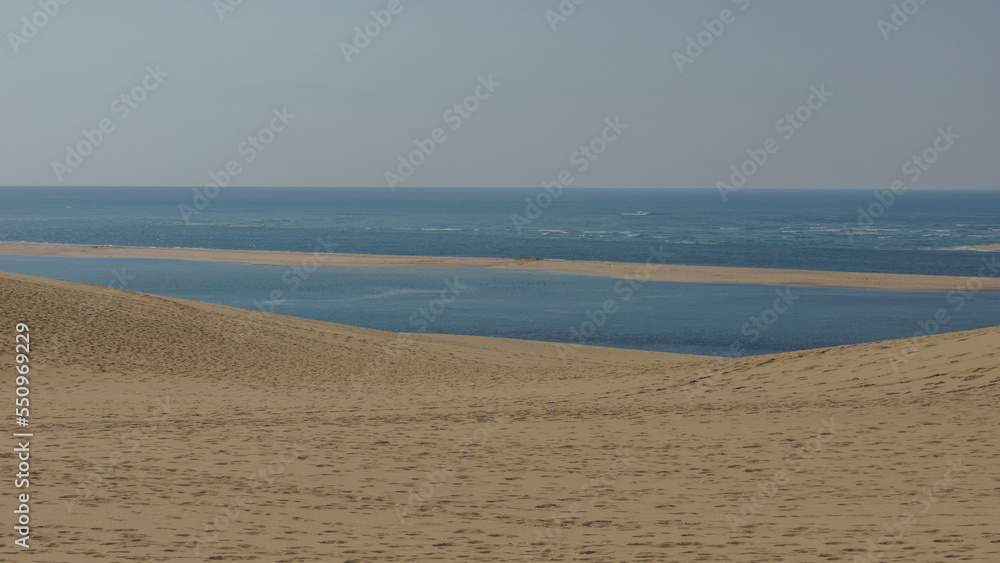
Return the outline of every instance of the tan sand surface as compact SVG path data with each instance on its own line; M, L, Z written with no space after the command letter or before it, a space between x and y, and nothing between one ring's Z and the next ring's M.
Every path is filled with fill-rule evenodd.
M988 245L974 246L970 248L981 250L1000 250L1000 244L996 244L998 245Z
M0 242L0 254L176 259L236 262L277 265L311 265L353 267L479 267L540 270L593 274L624 278L638 278L662 281L723 283L740 283L880 289L923 290L944 290L967 289L969 278L950 276L845 272L750 268L674 265L661 263L651 254L652 265L632 263L572 261L557 260L375 255L168 248L100 246ZM1000 291L1000 279L989 275L978 278L976 286L982 283L981 290Z
M12 561L58 562L103 561L651 561L709 562L808 561L1000 561L1000 357L1000 328L731 360L648 352L587 348L562 360L551 344L457 336L402 335L26 276L0 274L0 326L8 343L0 357L8 400L13 403L14 324L29 323L31 343L31 551L13 545L13 456L8 452L2 489L4 540L0 555Z

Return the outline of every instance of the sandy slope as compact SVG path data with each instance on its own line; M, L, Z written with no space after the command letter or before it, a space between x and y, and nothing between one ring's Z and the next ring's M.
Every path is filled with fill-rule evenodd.
M468 337L395 334L17 275L0 274L0 325L8 336L0 368L12 375L14 324L28 322L32 341L32 551L22 555L12 542L12 477L2 481L5 541L0 554L19 561L447 561L524 561L526 549L535 561L869 561L1000 561L999 329L732 360L588 348L561 361L550 344Z
M0 242L0 254L173 259L238 262L253 264L356 267L479 267L538 270L596 274L614 277L683 282L772 284L776 285L913 290L965 290L972 283L981 290L1000 291L1000 279L996 275L998 265L995 255L981 260L979 277L973 279L951 276L725 267L678 265L662 263L669 258L651 252L645 264L559 260L345 254L319 252L324 249L318 245L316 253L201 249L97 246L32 243Z

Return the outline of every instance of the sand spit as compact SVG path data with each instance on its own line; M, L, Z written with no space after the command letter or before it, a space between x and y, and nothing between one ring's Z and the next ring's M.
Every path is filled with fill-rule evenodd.
M423 268L474 267L537 270L595 274L621 278L642 277L660 281L769 284L791 286L835 287L847 288L951 291L968 289L970 278L955 276L867 273L677 265L663 264L664 258L650 254L651 265L631 263L542 260L535 258L507 259L455 257L433 257L229 250L98 246L0 242L0 254L174 259L220 261L275 265L318 264L324 266L357 267L418 267ZM983 290L1000 291L1000 280L991 269L985 267L983 276L971 279Z

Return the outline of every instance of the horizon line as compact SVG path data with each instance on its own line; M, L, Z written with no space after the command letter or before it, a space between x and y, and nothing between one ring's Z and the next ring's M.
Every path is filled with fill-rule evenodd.
M33 185L29 186L7 185L0 185L0 189L54 189L63 188L67 189L84 188L138 189L201 189L205 186L137 185ZM360 190L391 190L384 186L229 186L221 189L277 189ZM740 191L865 191L883 189L878 187L755 187L751 188L740 188ZM484 187L460 186L413 186L390 191L445 189L466 190L522 190L545 189L541 186L488 186ZM718 187L642 187L634 186L612 187L591 187L576 186L562 188L566 190L670 190L685 191L718 190ZM951 188L929 187L909 187L907 191L931 192L938 191L956 192L961 191L1000 191L1000 188L988 187L971 187Z

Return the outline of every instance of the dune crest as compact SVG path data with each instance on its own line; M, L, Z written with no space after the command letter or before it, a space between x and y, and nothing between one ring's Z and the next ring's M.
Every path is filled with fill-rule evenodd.
M551 344L446 335L402 335L14 274L0 274L0 326L29 323L32 339L33 489L33 550L37 560L74 561L102 555L123 560L259 559L264 561L541 560L636 561L999 560L996 466L999 328L765 356L725 359L585 347L562 361ZM0 368L12 372L13 352L0 357ZM0 554L16 554L9 541ZM15 492L6 480L4 499Z

